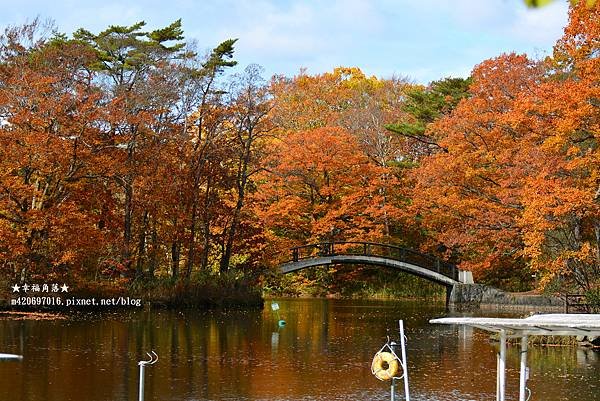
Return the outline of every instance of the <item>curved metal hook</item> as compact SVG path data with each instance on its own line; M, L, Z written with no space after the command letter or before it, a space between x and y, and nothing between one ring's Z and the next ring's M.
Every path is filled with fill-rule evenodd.
M158 360L159 359L157 354L153 351L150 351L153 353L151 354L147 352L146 354L149 356L150 359L148 360L141 361L137 364L140 365L151 365L155 364Z

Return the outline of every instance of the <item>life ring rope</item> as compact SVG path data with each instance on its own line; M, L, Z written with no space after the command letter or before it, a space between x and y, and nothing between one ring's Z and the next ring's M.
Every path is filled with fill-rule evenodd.
M395 378L402 378L404 375L404 367L400 358L395 354L390 347L390 352L384 351L385 345L380 351L375 354L371 366L372 373L378 380L385 381ZM398 376L398 371L402 368L402 375ZM387 363L387 368L383 367Z

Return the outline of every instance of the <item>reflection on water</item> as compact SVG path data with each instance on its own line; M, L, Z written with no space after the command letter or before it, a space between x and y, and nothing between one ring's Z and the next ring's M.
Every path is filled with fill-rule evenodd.
M138 370L137 361L145 358L145 351L155 350L161 358L157 364L146 369L146 401L263 400L389 400L389 387L370 374L370 361L389 336L397 338L397 319L404 319L407 334L411 398L416 401L490 400L495 398L496 345L490 342L486 333L466 328L427 324L428 319L445 315L443 305L425 305L417 303L322 300L279 300L281 316L288 324L280 329L268 303L263 311L207 312L181 312L159 311L124 314L81 315L65 321L24 321L0 320L0 352L24 354L23 362L0 362L0 401L76 401L137 400ZM563 400L596 401L600 382L600 357L596 351L571 348L536 348L530 354L532 400L554 401ZM508 356L508 393L518 394L518 349L510 346Z

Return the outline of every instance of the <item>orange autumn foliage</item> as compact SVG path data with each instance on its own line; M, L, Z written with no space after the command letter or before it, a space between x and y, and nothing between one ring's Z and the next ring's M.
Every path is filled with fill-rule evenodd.
M462 261L462 266L474 270L480 278L491 270L530 269L541 278L540 285L545 286L555 278L566 279L583 290L593 288L600 280L600 228L598 151L599 115L600 49L597 39L600 34L600 5L589 8L580 4L572 7L569 24L562 39L557 43L553 57L543 62L533 62L522 56L512 54L485 61L474 70L470 98L462 101L451 115L435 122L430 128L443 136L440 144L446 149L422 160L414 175L416 181L414 211L420 215L430 238L430 248L442 242L451 250L447 252Z
M515 105L515 99L518 94L525 91L539 79L540 71L537 64L520 55L511 54L483 62L474 70L471 97L462 101L450 115L435 122L430 128L443 138L438 142L446 151L441 151L423 159L420 167L412 172L416 185L413 198L413 208L422 218L423 224L433 240L430 246L434 247L441 242L457 255L465 268L481 271L501 262L504 255L513 255L515 260L522 246L516 221L522 208L519 198L520 183L519 176L514 175L514 168L521 162L515 159L522 134L512 128L508 117Z
M14 38L9 37L2 50L4 62L0 67L0 102L3 106L3 119L0 125L0 258L10 263L14 270L33 273L52 272L63 273L65 266L82 264L84 260L98 251L98 243L104 232L97 224L104 216L101 206L104 194L93 190L89 177L97 173L96 165L100 159L90 145L96 142L98 131L92 122L101 117L102 112L97 106L98 92L88 84L89 77L84 65L91 55L81 46L41 46L31 53L25 52ZM62 59L69 59L70 63L63 63Z
M156 62L128 75L136 84L111 86L107 70L98 69L98 53L76 41L58 39L26 44L29 32L11 32L0 40L0 251L3 271L16 278L21 272L78 274L83 269L91 276L114 267L115 275L138 277L160 275L191 280L199 272L227 272L230 268L248 271L277 263L276 252L289 246L318 241L382 241L420 246L428 252L441 254L475 272L477 279L494 280L501 276L530 280L534 272L543 286L558 282L588 290L600 284L600 42L600 2L589 8L581 2L571 7L569 24L548 60L534 61L524 55L506 54L480 63L474 70L468 96L463 96L467 81L452 106L422 121L403 106L412 85L405 80L368 77L359 69L341 67L325 74L278 77L265 84L255 66L226 88L220 78L225 68L232 65L233 41L217 47L207 61L183 54L170 58L157 47ZM426 150L410 144L410 131L401 137L384 127L399 121L408 126L420 123L417 137L435 140ZM426 98L428 90L416 91Z
M600 65L598 36L600 38L600 3L590 7L579 4L570 9L570 20L564 35L556 45L553 57L547 61L552 74L522 103L520 124L529 126L531 130L527 145L530 161L534 171L526 180L523 195L524 210L521 221L525 244L524 253L531 258L532 267L544 275L544 282L548 282L555 277L565 277L572 280L578 287L587 290L597 286L600 278L600 163L599 145L600 125L599 100Z
M384 203L382 188L393 189L395 182L392 178L385 179L384 169L372 163L360 150L356 138L342 128L327 128L289 133L278 143L270 173L257 199L265 206L260 215L273 237L286 238L288 245L319 241L344 240L376 240L384 235L384 218L396 215L396 209Z

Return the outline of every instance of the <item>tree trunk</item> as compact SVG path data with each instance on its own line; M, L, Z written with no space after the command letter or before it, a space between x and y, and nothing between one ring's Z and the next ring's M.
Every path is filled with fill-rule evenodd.
M240 219L241 211L244 205L245 191L248 179L248 170L251 153L252 137L250 132L249 138L244 143L244 152L241 158L240 168L238 172L237 183L238 188L237 189L238 197L234 211L231 225L228 231L227 238L225 242L225 246L223 252L220 262L220 272L225 274L229 269L229 265L232 254L232 250Z
M171 246L171 253L172 259L171 263L172 271L172 278L176 280L179 278L179 271L180 255L181 245L177 242L173 242Z
M124 219L124 239L122 257L123 261L128 269L131 267L131 251L132 227L133 203L133 184L131 178L127 177L125 180L125 184L124 188L125 192Z
M203 245L201 257L201 269L205 271L208 267L209 256L210 252L211 236L210 232L211 224L211 218L212 214L211 210L212 202L211 198L212 184L212 175L207 178L205 197L203 219L203 228L202 232L203 236Z
M143 274L144 264L146 260L146 236L148 228L148 212L144 210L142 227L141 231L139 235L138 244L138 256L136 268L136 273L139 277Z
M197 201L194 199L192 207L191 221L190 226L190 230L188 254L188 258L186 262L185 278L188 282L191 278L191 274L195 257L195 248L196 234L197 212Z
M600 268L600 221L596 220L594 222L594 228L596 247L596 268Z
M382 202L384 226L384 236L389 239L390 233L390 224L388 214L386 210L387 202L387 187L385 186L382 188L380 188L380 193L382 196ZM388 178L388 174L384 174L383 177L383 181L384 185L387 185Z
M156 266L157 268L158 244L158 236L156 226L156 222L154 218L153 220L151 236L151 250L149 254L149 258L148 271L150 277L153 278L155 274Z

